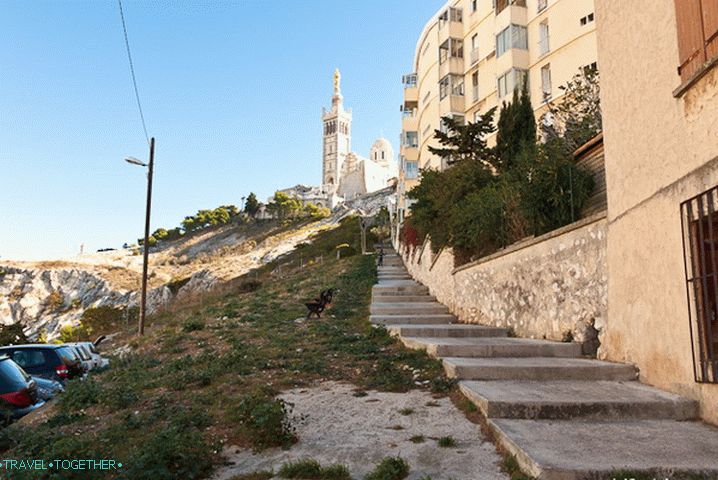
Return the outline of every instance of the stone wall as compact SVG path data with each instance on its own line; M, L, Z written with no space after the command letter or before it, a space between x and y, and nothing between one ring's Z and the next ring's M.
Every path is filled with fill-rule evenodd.
M413 251L399 247L407 267L412 276L423 284L463 322L510 327L521 337L557 340L573 339L584 344L585 353L596 353L598 339L606 321L607 307L606 226L605 214L601 213L553 232L515 245L475 262L454 269L454 257L449 249L433 254L428 241Z

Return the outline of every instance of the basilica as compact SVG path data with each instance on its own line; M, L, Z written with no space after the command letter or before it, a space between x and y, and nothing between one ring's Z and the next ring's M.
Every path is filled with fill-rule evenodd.
M324 108L322 114L323 127L322 184L318 187L299 185L282 191L304 202L332 209L346 201L353 200L395 184L398 176L397 164L394 159L394 151L389 141L384 138L376 140L370 150L368 158L363 157L351 150L352 113L350 109L345 109L341 92L341 76L338 69L334 74L334 89L331 109Z

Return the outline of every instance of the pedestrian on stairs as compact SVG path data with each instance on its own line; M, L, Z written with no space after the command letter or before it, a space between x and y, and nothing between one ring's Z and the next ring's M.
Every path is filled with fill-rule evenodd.
M383 266L384 254L384 252L383 245L380 245L378 256L378 266Z

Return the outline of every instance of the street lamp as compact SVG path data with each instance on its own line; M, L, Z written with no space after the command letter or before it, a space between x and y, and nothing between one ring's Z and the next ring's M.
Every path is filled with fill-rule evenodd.
M149 239L151 202L155 140L153 136L150 141L150 150L149 163L147 164L133 157L126 157L125 161L131 164L143 167L148 167L147 186L146 212L143 251L143 266L140 315L138 332L140 336L144 336L144 329L146 314L148 270Z

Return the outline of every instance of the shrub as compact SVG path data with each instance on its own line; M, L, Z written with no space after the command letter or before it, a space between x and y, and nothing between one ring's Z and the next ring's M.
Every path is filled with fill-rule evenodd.
M162 428L149 437L146 441L132 449L129 456L132 460L128 465L125 477L137 480L171 480L179 478L194 479L205 478L212 466L212 450L201 434L195 429L177 425L170 425Z
M66 390L60 397L60 404L63 410L72 412L81 410L90 406L98 403L101 392L101 387L97 382L90 378L84 380L78 379L67 382L65 386Z
M0 325L0 346L15 345L29 343L23 329L23 324L18 323L7 325Z
M255 450L261 450L271 447L287 447L297 441L296 429L293 425L290 417L293 410L293 405L280 399L273 398L265 391L258 390L246 395L239 403L232 415L251 442Z
M439 438L437 442L438 446L444 448L448 448L455 447L456 443L455 439L451 436L446 436Z
M294 479L319 479L321 472L321 466L318 461L311 459L305 459L286 463L280 468L279 475L281 478Z
M57 290L53 290L46 299L46 304L51 311L58 312L64 309L65 303L64 297L61 292Z
M201 318L194 317L184 322L182 329L183 332L190 333L196 331L202 331L205 327L205 323Z
M378 464L370 474L365 477L365 480L400 480L406 478L409 472L409 465L400 457L386 457Z

